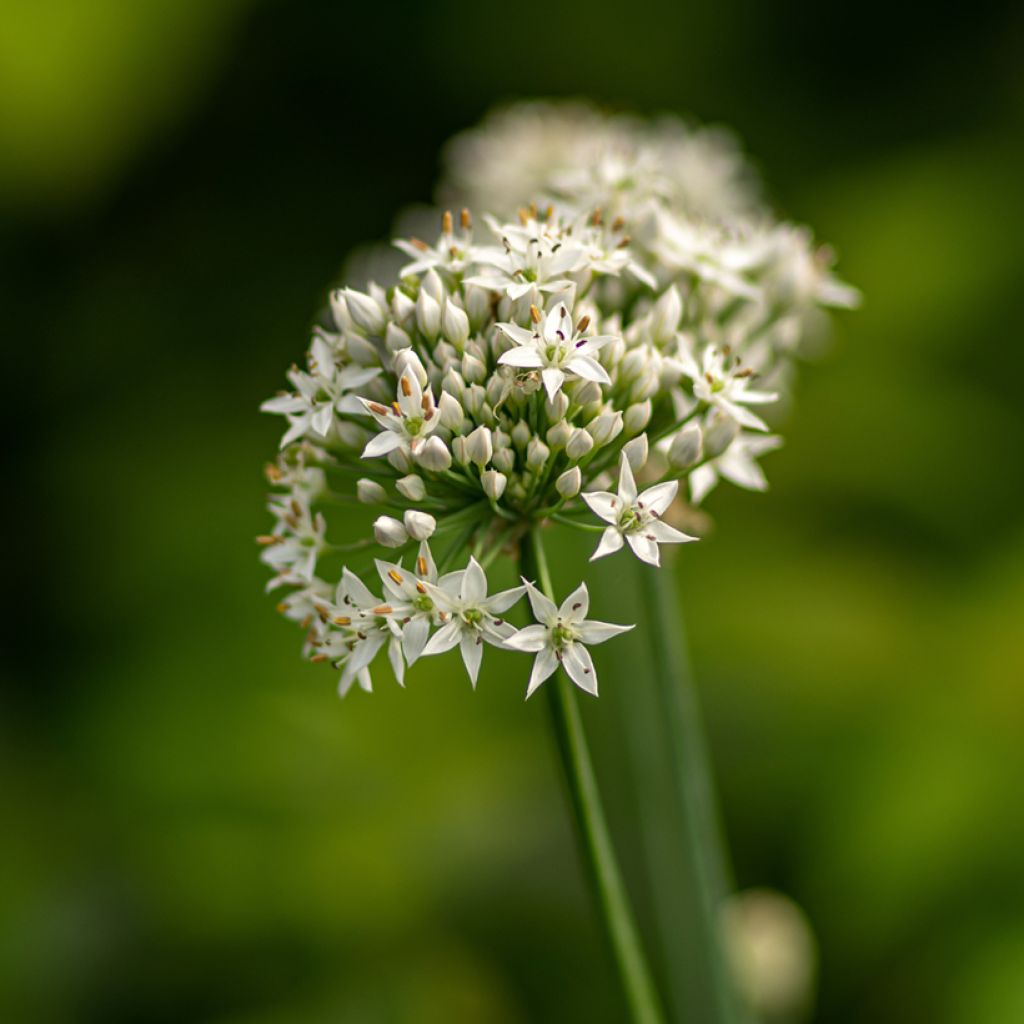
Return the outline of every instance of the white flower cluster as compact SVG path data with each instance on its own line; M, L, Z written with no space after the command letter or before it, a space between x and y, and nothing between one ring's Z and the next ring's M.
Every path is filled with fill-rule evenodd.
M506 112L455 142L456 184L501 213L514 195L529 202L506 221L484 214L481 232L466 209L457 220L445 212L435 243L406 238L395 243L410 259L393 283L333 292L328 323L314 330L305 366L288 372L290 388L262 406L288 420L278 459L269 469L274 530L260 539L275 588L288 588L278 610L307 629L306 654L340 669L342 694L356 682L370 690L369 664L384 646L399 683L417 658L458 648L475 685L485 644L535 654L527 696L561 665L578 686L596 694L598 680L587 648L631 627L587 621L588 597L584 583L559 607L532 582L489 596L485 569L500 552L514 550L529 532L554 524L601 533L593 559L627 548L642 561L659 566L661 545L695 540L670 523L681 480L695 505L723 478L751 490L767 486L756 458L778 445L760 412L778 399L794 355L819 308L854 304L856 293L830 275L828 253L813 249L808 231L769 220L750 189L751 176L728 137L598 115L588 108L531 106ZM328 513L346 503L377 514L365 536L341 545L327 541ZM537 621L518 631L502 617L525 593ZM361 575L343 562L375 547L395 549L394 560L368 560ZM444 538L445 553L437 565L430 547Z

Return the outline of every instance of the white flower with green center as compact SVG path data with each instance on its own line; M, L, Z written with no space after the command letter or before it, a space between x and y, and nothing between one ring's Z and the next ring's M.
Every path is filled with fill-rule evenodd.
M404 686L404 667L401 631L395 619L393 607L375 596L355 574L345 567L337 591L335 605L325 609L329 624L340 628L340 632L332 631L319 646L321 653L344 668L339 684L339 692L343 696L358 677L363 689L369 691L369 685L363 685L361 675L369 666L380 649L386 644L392 669L399 684Z
M583 690L596 696L598 692L598 680L591 656L585 645L598 644L635 627L631 625L620 625L585 619L589 608L589 596L586 584L582 583L559 607L531 583L524 579L529 600L537 623L519 630L505 640L505 646L536 655L527 690L527 699L561 665L575 684Z
M434 247L416 238L394 240L394 246L412 258L412 262L402 267L399 273L400 278L424 274L430 270L455 275L462 275L473 257L474 251L472 243L471 220L469 209L463 209L460 216L460 232L455 232L451 212L447 210L442 218L442 233Z
M751 368L743 366L738 357L734 357L721 348L710 346L705 348L699 361L688 349L683 348L678 357L679 363L685 373L693 382L694 395L697 399L721 410L742 426L766 432L770 429L763 420L745 406L772 403L779 399L776 393L751 389L749 383L754 374Z
M557 222L540 222L532 218L519 225L501 224L491 217L485 217L486 222L493 232L501 238L502 247L481 247L476 252L476 259L482 266L482 273L466 279L466 283L501 292L514 301L536 289L538 293L562 293L575 289L575 282L568 276L587 265L587 254Z
M281 449L306 436L327 437L337 414L361 412L360 400L350 393L363 386L382 372L379 368L339 364L327 339L317 333L311 344L309 359L310 372L304 372L296 367L287 373L288 381L296 388L295 392L284 392L262 403L261 411L288 416L289 426L280 443Z
M432 627L440 622L440 613L428 587L437 583L438 573L428 544L424 541L421 546L412 572L405 570L402 565L376 560L376 566L384 588L384 597L393 610L394 618L401 631L403 652L407 663L410 667L422 654Z
M309 504L297 492L289 496L276 496L270 508L279 517L273 533L259 539L265 549L262 556L263 562L275 569L278 575L268 585L268 590L284 583L310 583L313 579L318 557L326 547L326 521L322 512L313 512Z
M384 430L367 443L362 453L363 459L384 456L399 449L415 455L420 452L428 436L440 424L440 418L430 389L424 392L415 373L407 370L399 377L396 400L390 407L365 399L359 399L362 405Z
M628 459L624 454L620 461L620 474L617 494L605 491L583 493L582 498L595 514L610 525L604 531L597 548L591 557L592 561L620 550L625 542L639 559L654 566L660 565L659 545L690 542L698 539L685 534L662 521L661 517L675 499L679 481L667 481L651 487L639 495Z
M525 590L523 586L509 589L488 597L486 575L476 559L471 557L466 569L450 573L440 579L436 585L427 585L428 592L433 598L444 624L428 641L422 652L425 656L446 652L458 645L470 680L475 688L481 663L484 643L499 647L505 646L505 640L514 632L514 628L499 616L519 600Z
M613 336L586 336L581 333L590 324L586 316L574 327L571 316L565 305L560 303L542 319L535 306L530 309L536 327L532 332L513 323L498 323L497 327L516 345L502 354L498 360L500 364L528 370L539 370L548 397L553 400L567 378L576 378L607 385L612 383L608 373L593 355L605 345L615 340Z
M745 433L737 436L721 455L694 469L689 476L690 497L693 504L700 504L706 496L722 478L747 490L758 491L768 490L768 482L762 469L756 460L762 455L779 448L782 444L782 438L776 435L750 434Z

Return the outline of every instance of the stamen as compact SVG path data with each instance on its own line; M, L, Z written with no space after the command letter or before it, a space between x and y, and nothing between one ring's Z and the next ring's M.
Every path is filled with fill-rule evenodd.
M590 323L590 319L589 315L583 315L577 324L576 329L578 333L584 332L588 327Z
M417 572L422 576L427 575L428 569L426 560L424 556L420 555L417 559Z
M387 604L381 604L370 610L372 614L384 616L393 614L393 607Z
M535 304L530 304L530 313L531 319L535 324L539 324L542 320L542 316L539 309Z
M460 219L461 227L465 230L469 230L472 225L471 215L468 208L464 208L461 210Z
M371 402L369 405L370 410L380 415L387 415L390 411L387 407L380 404Z
M453 222L452 215L450 210L446 210L442 217L442 233L446 235L451 235L453 228Z
M399 585L403 582L403 578L397 571L393 570L389 570L387 574L388 576L395 584Z
M403 375L400 380L400 384L402 393L405 397L411 396L412 390L411 385L406 375Z
M346 616L335 616L330 620L335 624L341 626L350 626L352 621L350 617Z
M411 237L409 240L410 244L421 251L428 251L430 247L427 243L416 237Z

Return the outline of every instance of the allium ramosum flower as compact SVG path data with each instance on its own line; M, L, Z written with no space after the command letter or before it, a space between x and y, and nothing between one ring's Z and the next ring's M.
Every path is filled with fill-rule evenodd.
M282 614L303 626L307 656L336 667L342 694L354 685L370 690L372 661L385 650L399 683L414 662L457 648L475 686L485 646L533 655L529 695L561 665L580 688L597 693L597 673L587 648L631 627L589 621L585 582L560 606L532 580L489 596L488 572L494 561L549 530L583 530L601 534L593 558L614 555L625 547L650 566L660 566L663 547L696 539L678 528L685 520L684 499L695 505L722 479L753 490L767 486L757 458L781 443L769 430L773 404L784 395L801 340L820 319L820 306L851 306L857 294L832 276L829 251L815 247L807 230L772 220L754 187L754 178L730 136L669 121L648 125L632 118L606 118L589 108L532 106L506 112L454 143L449 186L474 199L480 215L442 213L436 240L403 239L395 243L409 259L393 280L332 292L326 318L313 332L304 368L287 372L288 389L262 406L288 421L276 462L270 467L272 531L260 539ZM537 622L520 628L526 592Z

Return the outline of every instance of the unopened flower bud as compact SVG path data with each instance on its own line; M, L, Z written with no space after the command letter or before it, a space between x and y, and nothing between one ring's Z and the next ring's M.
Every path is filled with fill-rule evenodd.
M481 480L484 492L492 501L496 501L500 499L506 488L508 479L506 475L493 469L489 469L482 473Z
M437 404L441 424L447 428L454 431L461 429L464 416L461 404L447 391L442 391Z
M432 515L418 510L409 509L403 514L403 521L405 529L412 538L418 541L424 541L430 538L436 529L436 521Z
M566 453L569 458L575 461L581 459L593 449L594 445L594 439L586 429L576 428L566 445Z
M461 369L462 375L466 381L472 384L481 384L488 376L487 369L484 363L473 355L465 354L461 362Z
M416 303L416 321L419 331L429 340L433 342L436 338L440 329L441 313L441 307L439 303L426 289L421 287Z
M507 474L511 473L515 465L515 452L510 448L501 448L494 451L491 462L494 467L501 472Z
M686 469L697 463L701 458L703 442L700 426L694 422L687 425L673 437L668 453L668 459L672 466L681 469Z
M371 335L379 335L383 333L386 321L384 309L370 296L351 288L346 288L343 292L348 312L353 322L360 328Z
M601 401L602 395L599 385L595 382L587 381L577 388L575 395L575 401L580 406L584 406Z
M426 490L424 482L422 478L415 474L411 474L397 480L395 484L396 490L404 497L413 502L420 502L426 497Z
M479 415L486 400L486 392L484 388L477 384L471 384L466 387L463 394L463 403L466 410L471 416L476 417Z
M450 299L446 299L443 307L442 318L442 330L445 338L453 344L460 351L469 337L470 325L467 313L454 304Z
M466 310L471 325L474 330L479 330L489 319L491 312L491 295L489 291L476 285L466 285L464 291L464 298L466 306Z
M527 447L527 454L526 458L527 464L531 469L538 470L544 466L550 456L550 450L546 444L537 438L532 439Z
M557 422L563 419L567 413L570 402L568 396L561 390L555 394L554 398L548 398L545 402L545 406L548 418L552 422Z
M393 293L391 304L392 315L397 322L404 325L409 323L415 315L415 302L400 288L396 288Z
M409 534L401 522L391 516L380 516L375 521L373 525L375 540L382 546L392 548L402 547L408 540Z
M472 462L482 469L491 459L493 452L491 432L487 427L480 426L466 437L466 453L468 461Z
M631 405L627 408L623 421L623 428L628 436L632 436L645 429L650 421L652 413L652 404L649 399L642 402Z
M404 449L396 449L388 454L387 459L391 466L399 472L404 474L409 472L412 467L410 456Z
M659 344L665 344L672 340L680 321L682 314L682 301L676 286L672 285L657 301L651 314L651 335L654 341Z
M468 465L469 459L467 449L467 438L463 436L457 436L452 438L451 445L451 451L454 458L460 465Z
M410 348L412 343L410 338L406 331L393 322L387 324L385 335L385 346L388 351L392 353L396 353L403 349Z
M428 384L428 375L418 354L411 348L405 348L396 353L394 357L394 372L399 379L408 372L415 376L422 389Z
M383 486L376 481L368 478L362 478L356 482L357 499L362 503L369 504L375 504L380 503L386 500L387 494Z
M448 469L452 462L452 456L441 437L433 436L426 440L415 457L416 461L425 469L432 471L442 471Z
M582 473L577 465L563 472L556 480L555 487L558 493L564 498L570 498L575 496L580 490L582 482Z
M642 468L648 459L649 445L647 435L643 433L627 442L622 448L622 452L626 457L632 470L637 471Z
M725 452L739 433L739 425L730 417L726 415L715 415L705 426L703 433L703 454L705 459L711 459L717 457Z
M530 439L531 433L528 423L524 420L518 420L513 426L510 432L511 439L514 446L521 450L526 446Z
M348 309L343 289L336 289L330 293L330 305L334 322L338 330L343 332L351 330L354 325Z
M423 277L420 286L421 292L425 292L431 297L440 305L445 296L445 289L440 277L432 267Z
M591 421L585 428L592 437L596 446L601 446L608 443L616 437L623 429L623 419L621 411L603 413Z
M575 430L567 420L562 419L549 429L546 434L546 440L551 449L557 451L565 447Z

